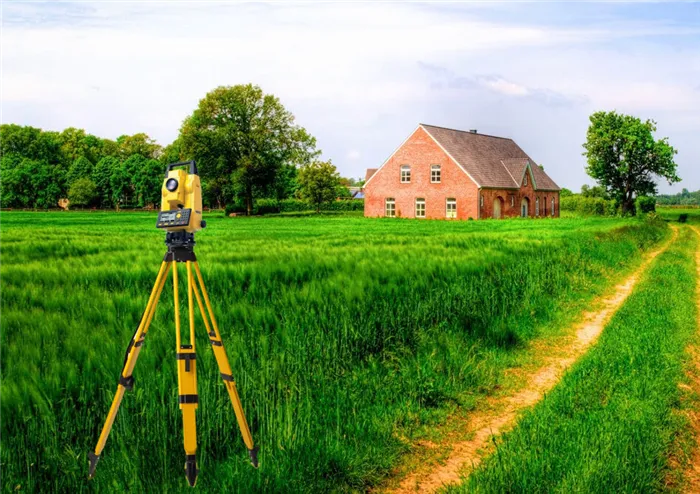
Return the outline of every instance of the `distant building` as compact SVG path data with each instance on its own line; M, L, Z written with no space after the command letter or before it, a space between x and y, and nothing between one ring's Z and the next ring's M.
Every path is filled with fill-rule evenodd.
M480 134L476 130L462 131L421 124L378 169L368 169L363 190L365 197L365 216L396 216L416 218L445 218L468 219L514 217L559 216L559 187L512 139Z

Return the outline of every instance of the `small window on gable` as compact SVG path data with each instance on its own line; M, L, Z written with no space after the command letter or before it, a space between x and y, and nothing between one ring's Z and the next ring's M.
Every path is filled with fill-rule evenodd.
M418 218L425 218L426 216L426 206L425 199L423 198L417 198L415 202L415 217Z
M441 181L441 166L439 165L432 165L431 168L431 183L440 183Z
M528 176L527 169L524 176L523 185L523 186L527 186L528 184Z
M457 218L456 199L452 198L448 198L446 201L446 218Z
M394 198L386 198L385 201L385 216L388 217L395 217L396 210L395 207L395 202Z
M409 165L404 165L402 166L401 167L401 183L410 183L411 179L411 170Z

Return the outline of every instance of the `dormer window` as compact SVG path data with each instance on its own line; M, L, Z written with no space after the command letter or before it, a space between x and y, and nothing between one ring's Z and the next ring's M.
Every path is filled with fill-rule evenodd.
M405 165L401 166L401 173L400 177L401 179L401 183L410 183L411 179L411 170L409 165Z

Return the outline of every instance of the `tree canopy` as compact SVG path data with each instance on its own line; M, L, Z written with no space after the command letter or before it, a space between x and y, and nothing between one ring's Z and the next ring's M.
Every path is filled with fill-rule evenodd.
M219 204L238 198L244 199L248 213L252 211L253 200L256 195L269 193L276 183L280 171L284 165L303 165L318 155L315 139L308 134L305 129L295 124L294 117L273 95L263 93L260 87L249 84L215 88L205 96L192 114L184 121L180 133L183 154L197 161L200 172L207 181L207 194Z
M340 177L335 166L330 162L315 161L301 167L298 174L299 190L301 198L306 200L315 206L318 213L323 204L331 201L336 198L338 189L340 185Z
M637 196L657 194L657 179L666 179L670 185L681 180L676 174L677 165L674 161L674 156L677 152L668 142L667 138L655 140L652 133L656 131L656 122L649 120L643 122L637 117L619 114L614 111L608 112L600 111L590 116L590 125L587 132L587 142L583 145L588 162L586 172L599 183L609 195L620 203L623 213L634 213L635 209L634 200Z

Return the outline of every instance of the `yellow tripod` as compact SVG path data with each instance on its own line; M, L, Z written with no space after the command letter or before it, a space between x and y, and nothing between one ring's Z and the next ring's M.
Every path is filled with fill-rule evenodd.
M179 406L183 417L184 445L186 456L185 471L190 487L195 485L198 471L196 461L196 423L195 414L198 404L196 369L195 334L193 295L196 300L216 358L224 384L227 390L245 443L248 449L252 465L257 467L257 449L254 445L232 374L230 366L197 260L193 251L194 235L186 232L169 232L166 236L166 243L168 250L162 263L143 315L136 331L127 349L123 369L120 376L117 390L94 452L89 453L89 477L93 478L97 463L103 450L125 392L132 389L134 382L132 373L156 309L160 296L169 275L172 270L173 280L174 311L176 334L176 354L178 369ZM178 287L178 263L185 263L187 276L188 306L190 334L189 344L181 344Z

